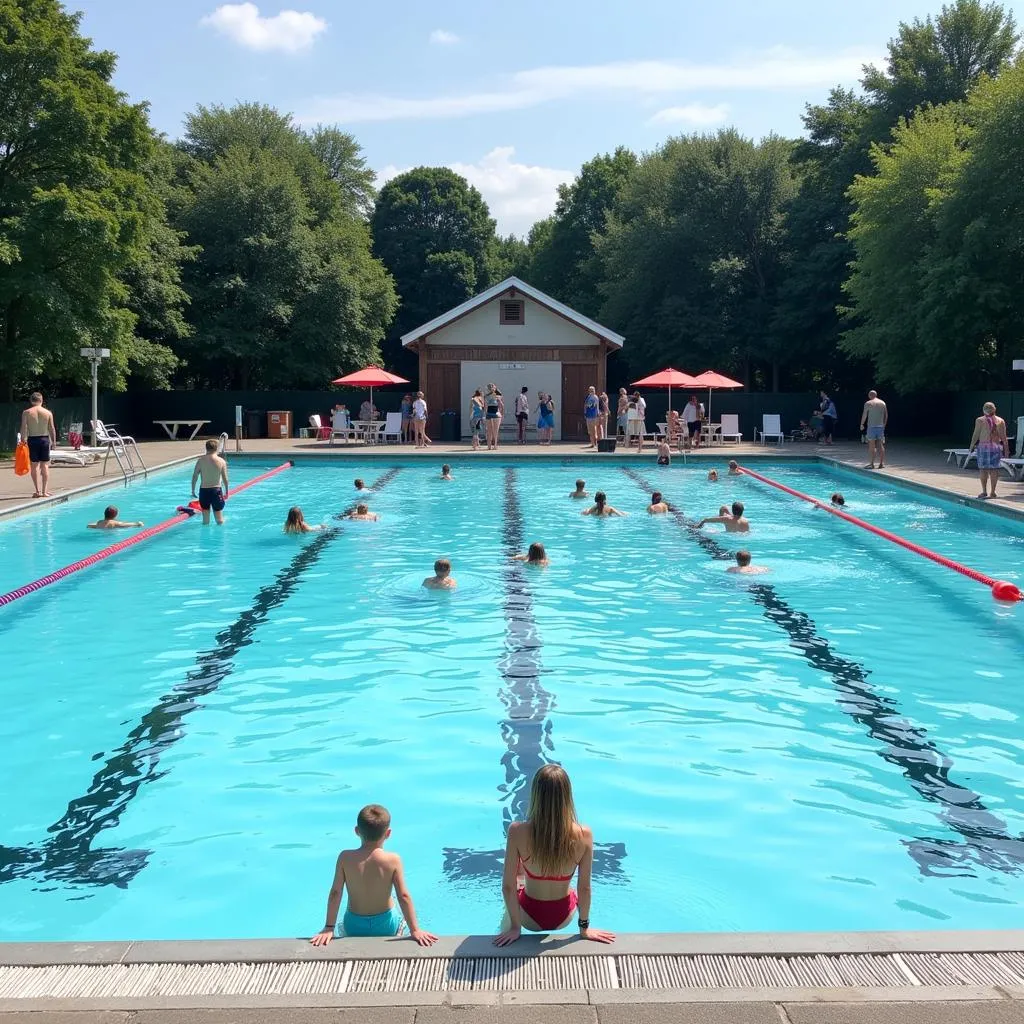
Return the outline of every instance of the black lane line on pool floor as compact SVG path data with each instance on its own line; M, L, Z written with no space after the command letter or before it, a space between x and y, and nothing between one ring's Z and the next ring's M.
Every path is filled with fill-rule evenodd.
M954 762L929 739L926 730L903 717L896 700L877 692L868 681L869 671L862 664L836 654L827 640L819 635L811 617L792 608L769 583L753 583L747 588L767 619L788 634L791 644L813 668L830 676L838 694L839 707L884 746L875 753L900 769L920 797L940 807L939 820L966 840L923 838L902 841L924 875L975 877L969 867L977 865L1013 875L1024 869L1024 838L1010 836L1006 823L985 807L982 796L949 778ZM670 506L675 519L691 538L717 559L733 559L733 555L711 537L698 531L679 509ZM647 480L633 470L623 466L623 472L650 494L652 489Z
M534 613L526 563L510 559L524 550L524 524L518 496L516 469L507 466L504 478L503 538L507 563L503 570L505 586L506 653L498 665L504 683L498 694L506 709L506 716L501 722L502 738L508 748L501 761L506 781L499 787L503 804L503 830L506 835L511 822L526 820L530 787L537 771L546 764L555 763L550 713L556 703L554 695L545 689L542 681L541 640ZM444 871L449 878L493 878L502 874L505 849L479 850L444 848ZM595 844L594 873L602 877L623 877L622 860L627 856L624 843Z
M159 770L160 758L185 735L184 719L232 673L236 656L254 641L255 630L294 592L304 573L316 563L327 546L343 531L336 526L318 533L267 586L260 589L249 608L216 636L216 646L199 654L185 681L160 698L93 778L86 794L71 801L63 817L47 829L51 836L39 846L11 847L0 845L0 883L31 876L85 886L114 885L123 888L144 868L153 851L111 848L92 849L92 844L103 830L118 826L121 816L143 785L162 779L169 769ZM400 470L394 467L373 483L374 490L384 487Z

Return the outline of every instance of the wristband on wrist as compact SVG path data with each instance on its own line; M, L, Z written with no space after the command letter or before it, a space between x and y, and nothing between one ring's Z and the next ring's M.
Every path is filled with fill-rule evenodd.
M578 921L579 930L583 931L588 929L590 924L589 919L580 918Z

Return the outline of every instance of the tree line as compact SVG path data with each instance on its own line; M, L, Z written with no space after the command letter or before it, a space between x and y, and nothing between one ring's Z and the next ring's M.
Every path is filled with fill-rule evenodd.
M900 25L882 67L865 67L859 90L835 88L824 104L805 107L805 137L749 139L732 130L674 137L642 156L623 148L593 157L559 193L555 212L522 238L500 236L482 195L451 169L422 167L399 175L378 189L355 138L333 126L304 127L285 114L261 104L200 107L186 117L181 138L171 142L151 129L145 104L133 104L112 86L116 56L94 48L59 0L0 0L0 401L37 386L62 393L80 389L88 375L78 348L92 344L112 350L102 371L106 388L320 388L339 373L378 359L404 376L415 376L416 365L400 344L401 335L512 273L628 337L614 372L624 377L669 365L730 372L755 389L859 388L870 380L904 391L1008 386L1012 356L1024 356L1024 202L1018 182L1024 161L1024 67L1014 18L999 4L960 0L931 17Z

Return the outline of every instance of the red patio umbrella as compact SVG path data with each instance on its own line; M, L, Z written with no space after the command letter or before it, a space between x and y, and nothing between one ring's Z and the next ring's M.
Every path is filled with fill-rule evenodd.
M695 378L690 375L672 368L666 369L635 382L631 386L638 387L668 387L668 408L671 413L671 390L673 386L677 387L688 388L695 386L697 382Z
M376 366L371 365L353 373L341 377L332 381L333 385L348 385L358 387L370 387L370 404L373 408L373 388L397 384L407 384L409 381Z
M707 410L708 422L711 418L711 389L728 389L743 388L743 384L714 371L707 370L696 377L693 381L694 386L707 387L709 391L709 400Z

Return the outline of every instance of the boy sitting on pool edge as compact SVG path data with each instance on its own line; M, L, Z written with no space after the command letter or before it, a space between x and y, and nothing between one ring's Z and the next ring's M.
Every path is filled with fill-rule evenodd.
M355 830L361 841L359 849L343 850L338 856L334 877L328 899L325 926L310 940L313 945L326 945L334 938L343 892L348 888L348 903L342 920L343 934L347 937L396 936L401 933L403 916L411 936L421 946L434 945L438 936L418 928L412 899L405 884L403 865L400 855L383 851L384 842L391 836L391 815L383 806L372 804L362 808L358 815ZM399 904L400 912L392 898L392 890Z

